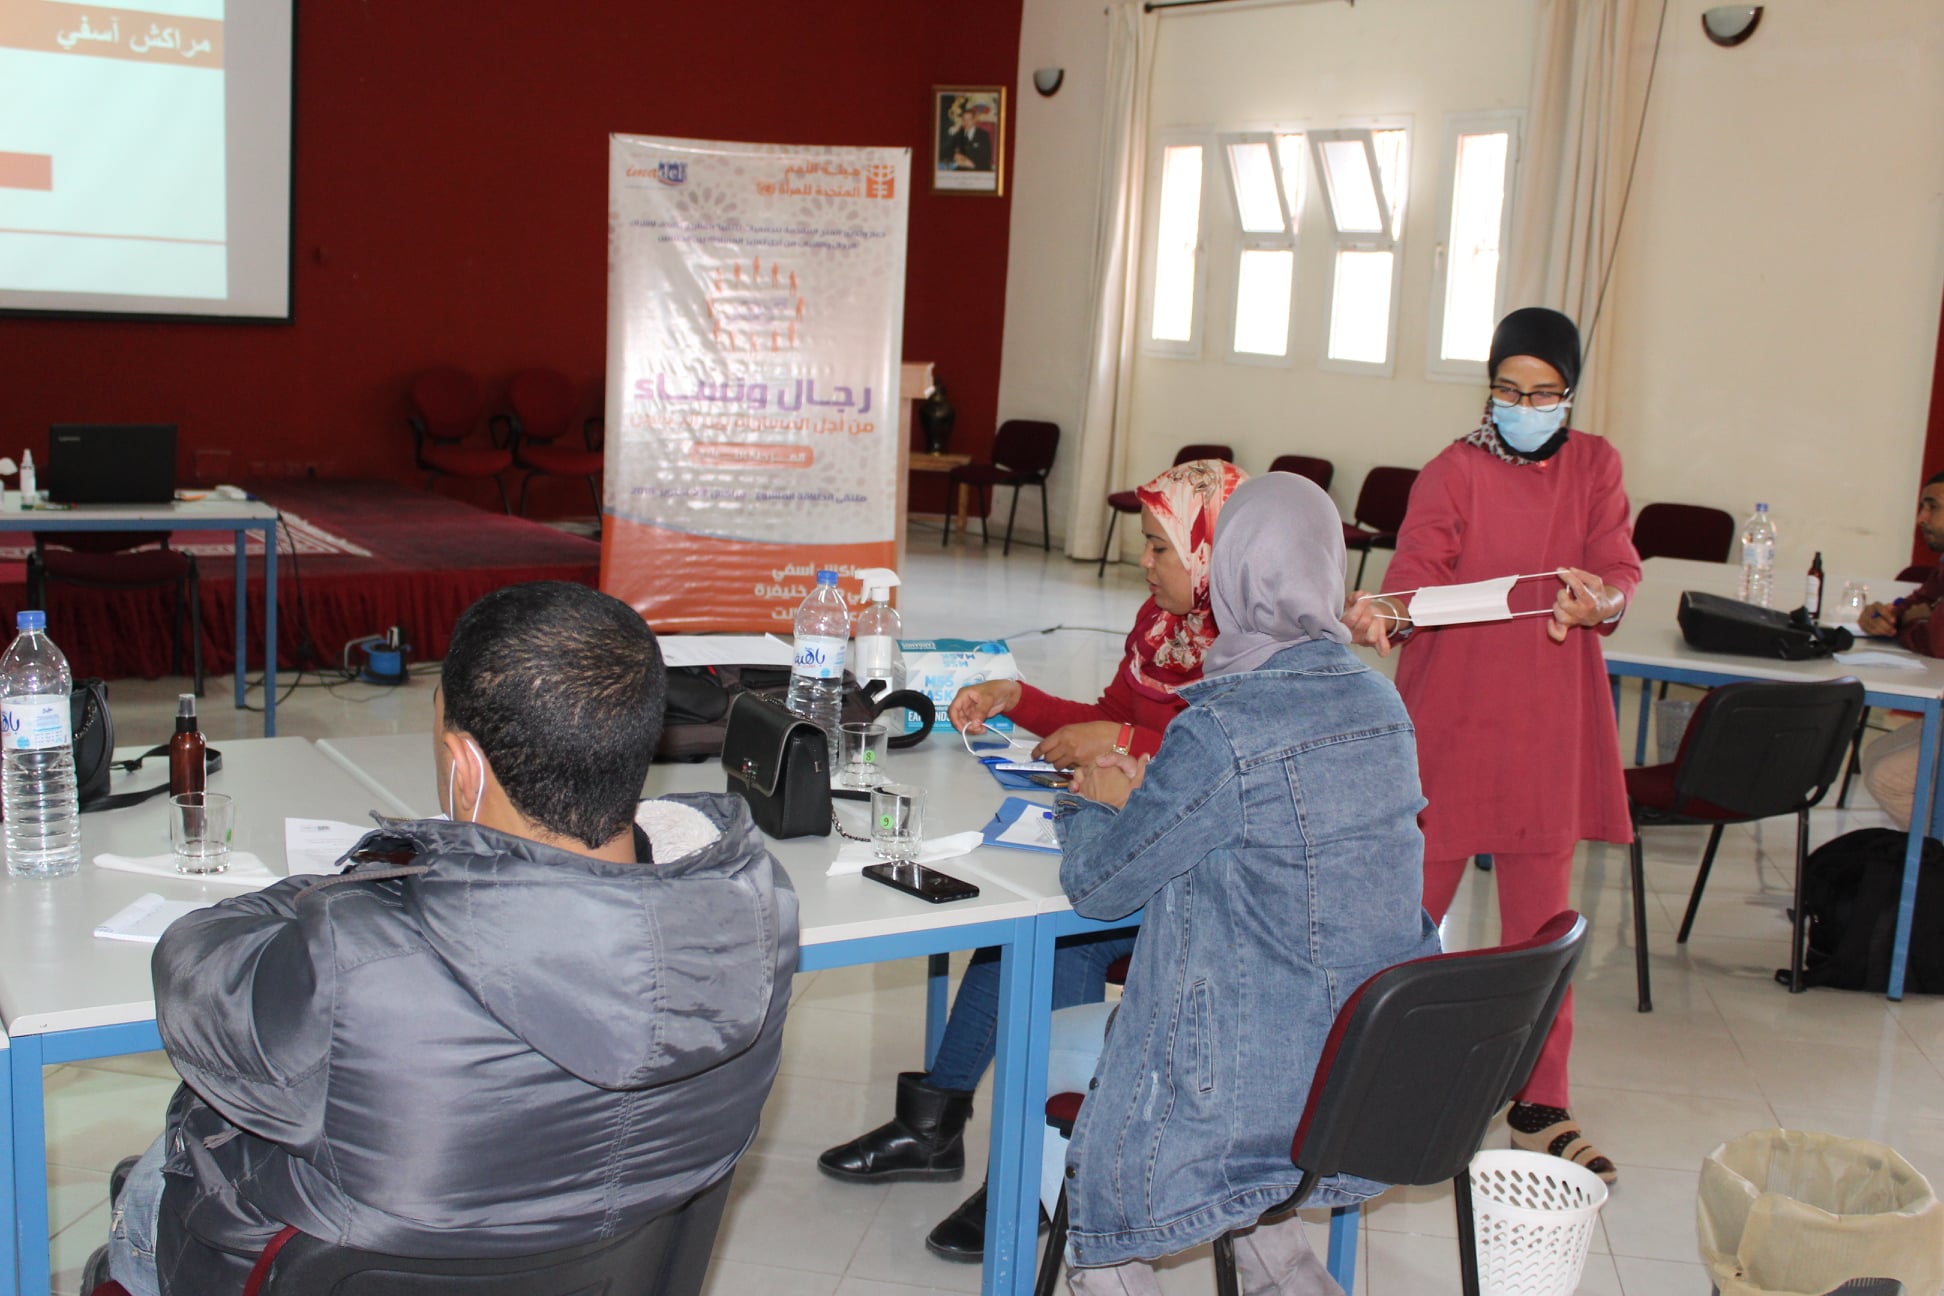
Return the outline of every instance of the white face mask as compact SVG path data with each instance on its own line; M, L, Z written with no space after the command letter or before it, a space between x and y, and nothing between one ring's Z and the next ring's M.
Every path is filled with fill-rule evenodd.
M483 753L474 743L468 742L466 746L475 763L477 792L468 822L477 824L484 793L485 777L485 764ZM448 804L446 808L447 817L456 822L459 818L456 812L456 779L452 776L456 771L456 763L453 771L449 771L448 779Z

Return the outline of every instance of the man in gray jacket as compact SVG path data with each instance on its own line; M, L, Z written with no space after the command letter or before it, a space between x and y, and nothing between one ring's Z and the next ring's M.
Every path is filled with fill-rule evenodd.
M432 754L448 819L393 824L366 837L343 875L291 878L185 916L160 941L153 963L159 1030L184 1084L171 1103L163 1135L137 1165L116 1204L109 1269L134 1296L223 1296L240 1291L256 1256L285 1226L342 1246L422 1257L530 1255L618 1234L679 1206L722 1178L749 1144L777 1068L797 945L797 897L735 796L676 796L636 805L663 719L664 672L654 635L625 603L577 585L541 582L494 591L460 617L443 667Z

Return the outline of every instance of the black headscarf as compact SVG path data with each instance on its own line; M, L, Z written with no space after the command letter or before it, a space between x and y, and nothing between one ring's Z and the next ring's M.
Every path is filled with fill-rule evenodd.
M1572 319L1557 311L1542 307L1526 307L1512 312L1501 320L1494 333L1488 359L1488 375L1494 378L1504 358L1521 355L1532 356L1550 365L1559 372L1567 388L1577 388L1581 362L1581 345L1579 332Z

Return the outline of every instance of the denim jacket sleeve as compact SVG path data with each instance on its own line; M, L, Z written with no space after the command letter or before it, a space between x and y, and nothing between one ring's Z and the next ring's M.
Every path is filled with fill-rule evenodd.
M1060 797L1056 828L1062 843L1061 882L1077 913L1094 919L1115 920L1137 911L1172 880L1189 871L1212 851L1239 844L1243 830L1234 751L1218 720L1204 708L1190 707L1169 726L1160 750L1148 768L1143 782L1120 811L1070 795Z

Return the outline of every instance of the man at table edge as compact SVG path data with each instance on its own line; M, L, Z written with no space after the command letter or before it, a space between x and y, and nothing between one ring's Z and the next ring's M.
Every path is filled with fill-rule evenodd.
M750 1142L777 1068L798 946L796 895L736 796L698 794L637 803L661 727L665 677L654 634L627 604L577 584L543 581L488 593L458 619L434 699L434 758L445 819L392 824L365 838L348 873L290 878L188 915L166 933L153 956L157 1019L170 1059L183 1078L158 1139L132 1171L113 1211L109 1270L135 1296L239 1292L258 1252L287 1225L334 1245L428 1258L538 1254L625 1232L684 1204L723 1179Z
M1862 754L1862 771L1867 789L1900 830L1908 832L1913 811L1922 724L1909 723L1873 742ZM1929 657L1944 656L1944 635L1934 635L1936 605L1944 598L1944 563L1939 564L1912 593L1891 603L1870 603L1859 619L1860 628L1868 635L1895 638L1904 648ZM1944 553L1944 471L1928 478L1921 493L1916 516L1918 529L1931 553Z

